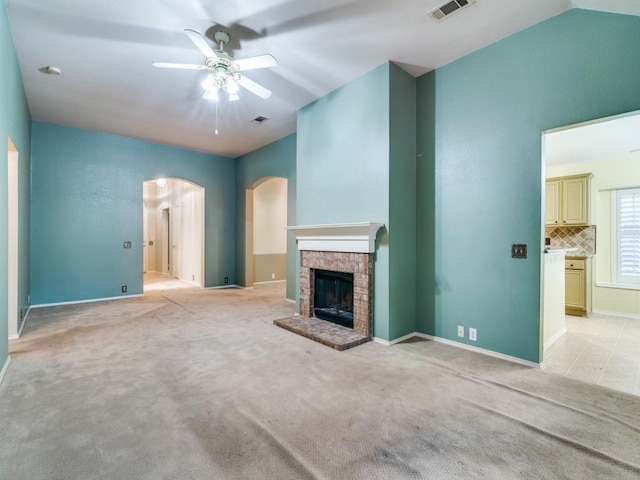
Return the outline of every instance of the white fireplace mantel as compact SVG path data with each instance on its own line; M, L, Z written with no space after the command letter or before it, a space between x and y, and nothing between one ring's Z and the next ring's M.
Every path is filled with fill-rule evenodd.
M299 250L325 251L338 252L363 253L371 253L375 252L375 241L378 230L385 225L382 223L367 222L361 223L323 225L287 226L287 230L292 231L296 236Z

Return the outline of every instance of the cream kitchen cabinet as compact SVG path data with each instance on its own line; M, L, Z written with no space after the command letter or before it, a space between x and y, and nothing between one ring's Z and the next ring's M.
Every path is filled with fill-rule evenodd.
M565 313L569 315L590 316L592 309L591 279L591 257L565 257Z
M545 186L545 226L578 226L590 224L590 182L593 174L583 174L574 176L553 178L547 179Z
M545 224L548 226L561 224L561 192L562 180L547 180L545 187Z

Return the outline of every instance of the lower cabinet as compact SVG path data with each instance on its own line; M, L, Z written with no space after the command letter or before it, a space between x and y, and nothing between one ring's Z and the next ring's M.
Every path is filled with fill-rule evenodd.
M565 262L565 313L569 315L588 316L592 313L591 286L591 257L566 257Z

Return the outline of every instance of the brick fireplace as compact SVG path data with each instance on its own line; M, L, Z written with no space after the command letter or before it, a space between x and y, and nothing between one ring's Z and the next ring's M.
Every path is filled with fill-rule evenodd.
M367 253L356 253L317 251L300 251L301 258L300 279L300 316L312 317L314 310L314 278L315 270L326 270L353 274L353 331L371 339L372 331L373 254Z
M357 345L372 339L373 335L373 297L375 240L378 230L384 225L380 223L359 223L355 224L320 225L286 227L295 233L300 253L300 316L276 321L277 325L340 350ZM326 271L353 274L353 329L322 320L314 317L314 291L316 271Z

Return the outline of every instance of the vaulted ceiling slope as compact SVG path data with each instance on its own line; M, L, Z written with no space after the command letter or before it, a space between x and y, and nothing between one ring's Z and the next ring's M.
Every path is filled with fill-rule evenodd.
M636 0L526 0L481 0L438 23L428 13L445 2L438 0L242 0L138 0L134 2L119 0L5 0L32 119L190 148L232 157L239 156L296 131L296 110L390 59L416 76L439 67L520 30L575 7L640 15L640 3ZM151 62L204 63L204 57L184 33L184 29L194 29L211 39L220 25L232 34L228 49L238 59L270 52L278 60L278 67L251 71L246 76L274 92L266 101L243 89L237 102L203 100L201 83L207 73L196 70L170 70L154 68ZM59 67L62 75L46 75L39 71L48 66ZM269 119L261 124L250 122L260 115Z

